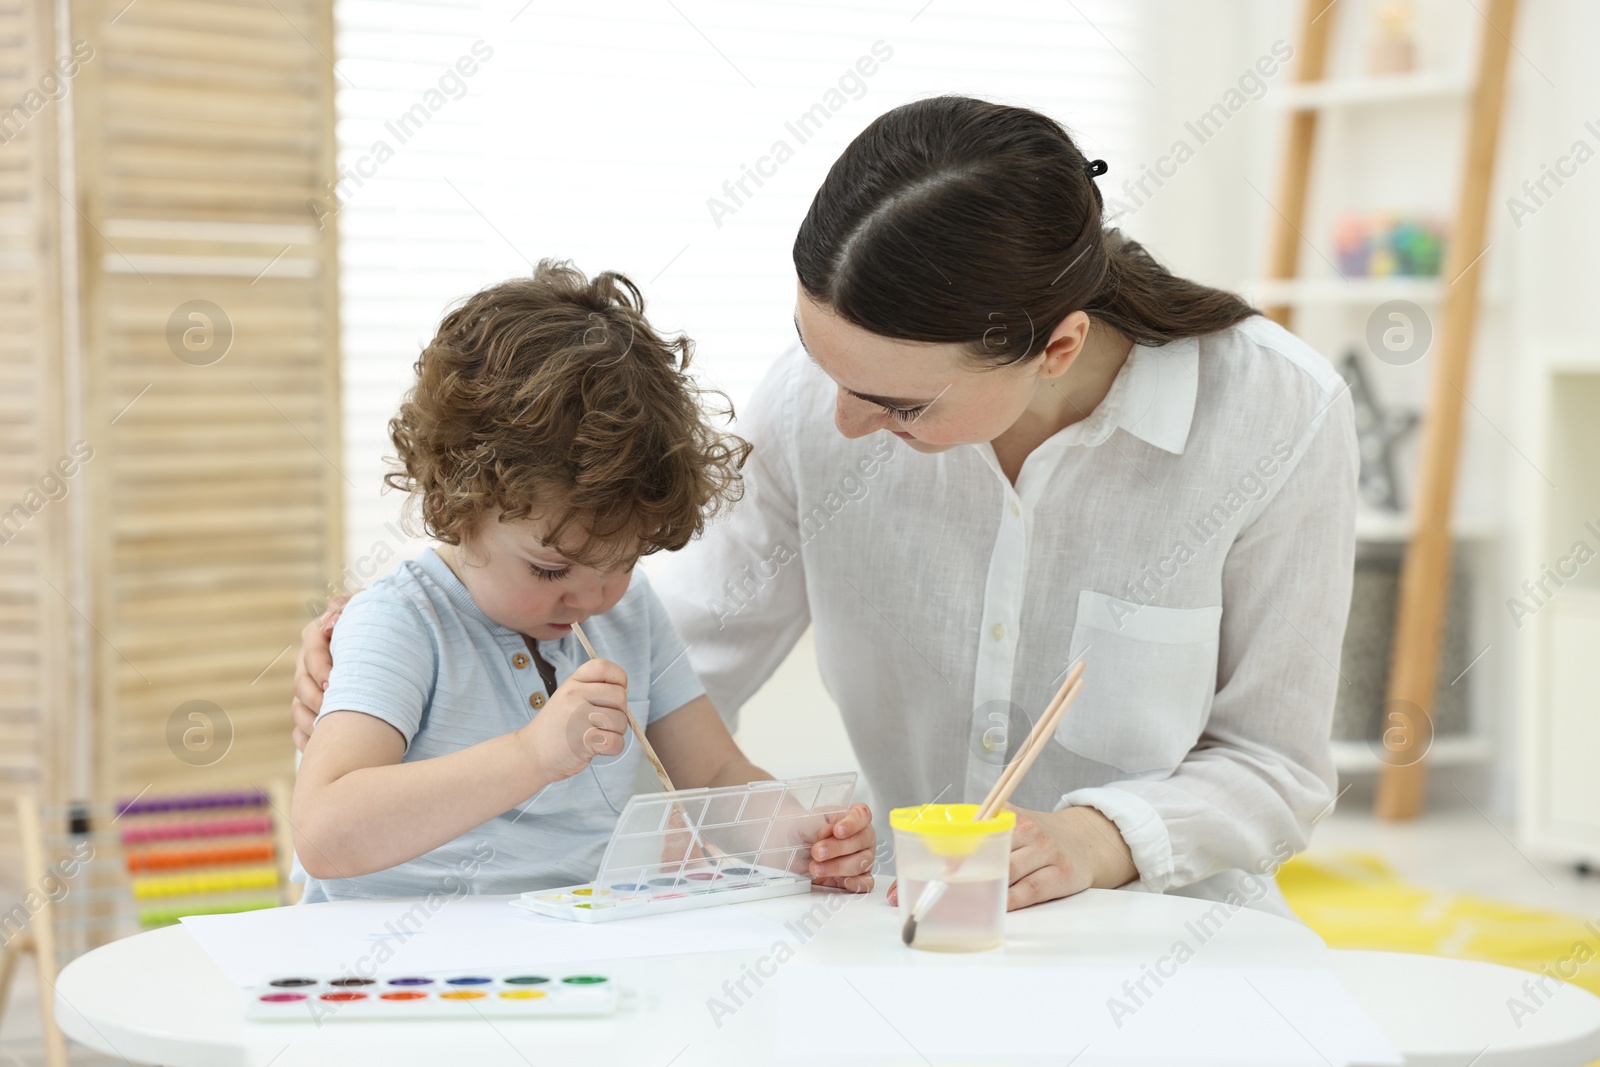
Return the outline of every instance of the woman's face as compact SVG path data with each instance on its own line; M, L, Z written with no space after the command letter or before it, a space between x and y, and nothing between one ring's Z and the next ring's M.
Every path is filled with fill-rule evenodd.
M548 524L539 516L520 521L502 522L494 511L477 521L458 549L446 558L483 613L497 623L534 639L558 640L571 631L572 623L580 623L615 606L628 589L633 565L605 571L575 563L545 541Z
M835 424L846 438L857 438L886 429L918 451L932 454L958 445L993 441L1014 425L1033 402L1038 388L1045 387L1064 369L1055 341L1044 355L1020 365L976 368L962 345L910 342L883 337L848 322L798 288L795 322L802 344L812 358L837 385Z

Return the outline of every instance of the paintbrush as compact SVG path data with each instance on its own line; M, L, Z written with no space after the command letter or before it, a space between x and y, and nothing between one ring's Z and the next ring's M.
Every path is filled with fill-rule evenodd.
M1081 689L1084 664L1080 662L1070 671L1044 713L1031 730L1016 759L1006 766L973 819L979 822L990 818L1005 805L1055 730L1060 720ZM918 924L943 895L948 886L948 878L958 870L961 860L948 861L944 879L927 882L918 896L902 929L902 942L909 947L915 939Z
M631 730L642 752L652 766L665 791L672 792L677 791L667 771L652 747L630 709L625 706L624 712ZM721 858L727 854L703 837L698 827L690 825L687 815L679 804L673 803L673 812L681 819L691 838L689 851L698 846L713 858ZM571 628L590 659L600 658L580 626L574 622Z
M623 710L631 730L643 753L652 766L665 790L669 792L676 791L668 773L653 749L630 709L625 706ZM600 658L579 625L574 623L571 628L590 659Z

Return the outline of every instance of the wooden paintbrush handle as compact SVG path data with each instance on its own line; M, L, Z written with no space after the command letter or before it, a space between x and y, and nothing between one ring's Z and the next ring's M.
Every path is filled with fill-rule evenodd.
M572 629L580 644L584 649L590 659L596 659L600 658L579 624L573 623Z
M624 711L630 727L642 752L654 769L659 779L666 791L673 792L675 788L666 770L647 739L639 724L630 711Z
M1016 769L1003 783L1003 787L988 806L987 811L979 811L979 819L990 818L1004 806L1044 747L1060 719L1082 689L1083 683L1079 677L1051 714L1040 720L1041 726L1028 749L1016 763Z
M669 792L676 791L668 773L653 749L630 709L623 708L630 728L641 750L653 768L665 790ZM574 623L572 629L579 642L591 659L599 659L597 653L580 626Z
M975 817L975 821L982 821L992 817L1005 804L1053 733L1061 718L1081 689L1084 664L1080 662L1071 670L1045 712L1035 724L1017 758L1007 765ZM942 895L946 883L961 867L963 861L960 857L947 860L943 879L927 883L917 901L913 903L912 914L905 927L913 933L902 934L907 944L911 944L916 924Z
M1040 739L1055 729L1053 724L1046 729L1046 724L1059 719L1058 710L1067 698L1068 692L1084 672L1085 664L1080 662L1072 667L1045 711L1035 723L1018 754L1004 769L980 807L977 819L989 818L1004 800L996 801L1000 796L1009 794L1008 784L1015 775L1024 758Z

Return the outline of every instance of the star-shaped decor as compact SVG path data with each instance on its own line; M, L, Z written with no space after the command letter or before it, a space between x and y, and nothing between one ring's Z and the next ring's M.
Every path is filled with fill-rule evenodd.
M1404 511L1395 475L1394 455L1397 447L1419 424L1420 418L1416 412L1387 410L1379 404L1362 368L1356 350L1347 352L1339 368L1351 391L1360 457L1359 489L1363 498L1373 507L1394 512Z

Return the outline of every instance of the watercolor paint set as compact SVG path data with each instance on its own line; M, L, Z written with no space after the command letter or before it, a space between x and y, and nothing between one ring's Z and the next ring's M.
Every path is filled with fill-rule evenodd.
M275 978L247 992L248 1006L244 1017L252 1021L316 1022L370 1019L425 1018L531 1018L611 1015L617 1007L616 981L604 973L555 970L529 970L509 972L464 972L449 974L401 974L371 977L294 975Z
M628 801L605 852L596 879L585 885L525 893L510 903L534 913L582 922L599 922L809 892L810 846L822 831L850 808L856 782L854 772L727 787L635 795Z

